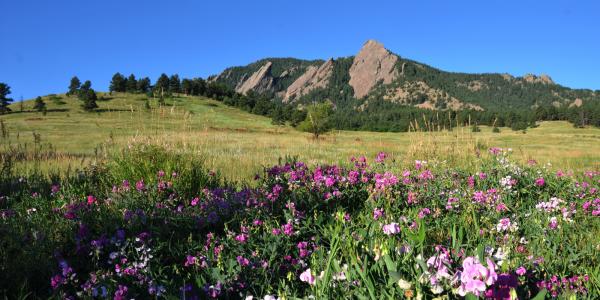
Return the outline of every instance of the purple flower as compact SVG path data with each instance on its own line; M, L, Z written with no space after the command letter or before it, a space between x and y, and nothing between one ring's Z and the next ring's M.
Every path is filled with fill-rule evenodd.
M248 266L250 262L249 261L248 259L243 257L244 256L237 256L236 261L237 259L238 264L243 267Z
M289 222L282 226L283 233L288 236L290 236L294 234L294 231L293 224Z
M373 217L376 221L377 220L380 218L384 217L385 213L383 209L375 208L373 212Z
M186 266L186 267L195 265L197 262L197 258L195 256L187 255L186 258L186 262L185 260L184 266Z
M379 152L376 157L375 162L378 163L383 163L385 160L387 156L385 152Z
M127 287L123 285L119 285L117 290L114 295L114 300L122 300L126 299L126 297L128 289Z
M383 226L382 228L385 235L391 235L399 233L401 229L398 223L392 223L384 225Z
M558 226L558 221L556 217L552 217L551 219L550 217L550 221L548 225L551 230L555 230Z
M143 179L136 182L136 187L137 191L144 191L146 187L145 186Z

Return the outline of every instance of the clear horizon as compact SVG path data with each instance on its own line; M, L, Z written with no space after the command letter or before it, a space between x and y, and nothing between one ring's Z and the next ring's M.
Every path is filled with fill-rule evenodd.
M227 67L247 64L266 57L292 57L304 59L323 59L355 55L366 40L374 38L395 54L450 72L480 73L508 73L515 76L547 74L557 83L570 88L600 89L598 73L600 69L600 25L600 3L589 1L551 1L542 3L509 1L486 3L463 1L459 3L437 3L430 1L415 3L400 3L389 1L371 1L368 5L357 1L306 1L301 4L271 1L252 3L237 1L222 1L217 3L138 1L110 1L85 3L74 1L45 2L37 1L1 2L0 8L4 13L0 26L3 46L0 50L0 81L11 86L13 100L28 99L41 95L65 92L72 76L76 75L82 80L91 80L96 90L105 91L114 72L151 78L153 84L161 73L178 74L182 77L206 77L220 72Z

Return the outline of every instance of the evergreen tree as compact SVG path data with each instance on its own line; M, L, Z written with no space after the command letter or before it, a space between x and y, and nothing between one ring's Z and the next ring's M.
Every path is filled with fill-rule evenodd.
M169 80L169 90L170 94L177 93L179 93L181 89L181 85L179 77L177 74L175 74L171 76Z
M147 77L146 77L138 80L136 90L141 93L145 93L149 91L151 87L151 83L149 78Z
M42 98L43 97L38 96L35 100L34 105L34 109L40 112L46 111L46 105Z
M10 87L5 83L0 83L0 114L4 114L9 112L12 110L7 106L14 100L12 99L7 97L10 93L11 95Z
M132 74L127 78L126 85L126 92L130 93L134 93L138 92L137 87L137 81L134 74Z
M81 85L81 83L77 76L73 76L70 82L69 89L67 93L68 97L70 95L76 95Z
M162 97L164 97L164 94L169 92L169 78L166 74L162 73L160 77L158 79L155 85L155 91Z
M84 83L81 87L78 93L78 98L83 102L82 107L83 109L87 111L91 111L98 107L96 102L97 98L97 96L95 92L91 87L91 82L88 80L84 82Z
M118 72L113 75L109 88L109 92L125 92L127 88L127 80L123 75Z
M189 79L185 78L181 81L181 90L185 95L189 95L192 94L193 86L193 81Z

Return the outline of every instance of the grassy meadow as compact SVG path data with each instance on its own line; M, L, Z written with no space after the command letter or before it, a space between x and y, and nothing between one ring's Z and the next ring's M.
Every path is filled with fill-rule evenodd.
M513 148L513 159L523 162L533 159L540 163L551 163L554 169L580 170L600 167L600 129L592 128L577 129L565 122L541 122L539 127L517 132L503 127L500 133L492 133L491 128L482 126L481 132L473 133L469 127L438 132L419 127L410 133L390 133L333 131L316 141L309 135L288 126L273 125L269 118L251 114L210 99L182 96L167 100L165 106L159 106L157 100L141 95L115 93L101 95L98 112L87 113L82 110L76 97L44 97L49 111L45 114L32 111L33 101L25 101L22 112L18 102L11 106L14 113L0 117L3 123L2 152L18 153L21 158L17 166L24 172L36 167L45 170L77 168L103 159L126 146L138 143L159 144L168 149L202 157L208 167L220 171L224 177L236 180L246 180L266 166L286 156L297 156L310 164L347 162L349 157L363 155L372 156L383 150L401 165L408 164L416 159L444 161L470 168L478 151L485 153L489 147ZM151 108L145 106L147 98Z
M64 96L47 99L47 113L31 112L32 101L13 105L13 113L0 117L0 299L355 299L597 299L600 295L600 191L600 128L576 129L564 122L546 122L523 133L504 128L498 134L486 127L472 133L470 126L442 132L420 127L409 133L386 133L333 131L317 140L290 127L273 125L268 118L252 115L210 99L177 97L162 105L142 95L103 94L97 112L82 112L77 99Z

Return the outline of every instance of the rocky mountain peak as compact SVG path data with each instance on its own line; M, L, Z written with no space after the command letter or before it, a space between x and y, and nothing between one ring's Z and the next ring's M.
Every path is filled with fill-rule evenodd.
M252 74L249 78L238 83L238 86L236 86L235 91L239 93L244 94L251 90L262 93L271 89L273 85L273 77L270 75L272 63L268 60L260 69Z
M395 65L399 57L389 51L380 43L374 40L368 40L363 46L359 52L355 57L352 65L349 71L350 75L349 85L354 89L354 97L361 98L367 95L376 84L381 80L385 84L391 83L398 75Z

